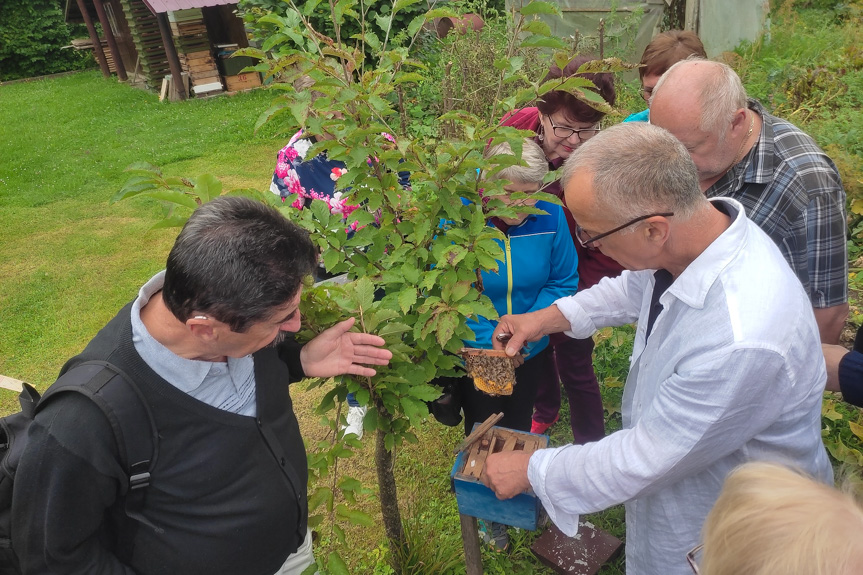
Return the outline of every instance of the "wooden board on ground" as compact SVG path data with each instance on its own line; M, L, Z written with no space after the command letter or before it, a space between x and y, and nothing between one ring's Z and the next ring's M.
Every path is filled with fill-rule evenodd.
M6 389L18 392L22 391L23 387L23 382L19 380L6 376L0 375L0 388Z
M594 575L608 561L618 554L622 546L622 542L612 535L597 528L589 522L580 522L577 534L573 537L567 537L553 524L532 544L531 549L541 562L557 573L572 575Z

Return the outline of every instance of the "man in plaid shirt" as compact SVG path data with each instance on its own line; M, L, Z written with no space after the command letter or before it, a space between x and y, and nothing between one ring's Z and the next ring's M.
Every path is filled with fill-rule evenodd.
M749 99L737 74L725 64L703 60L686 60L673 65L655 86L650 104L650 122L671 132L687 147L697 167L702 190L709 197L726 196L741 201L748 216L774 240L810 296L823 343L837 343L847 315L847 262L845 194L836 166L810 137L789 122L768 114L759 102Z

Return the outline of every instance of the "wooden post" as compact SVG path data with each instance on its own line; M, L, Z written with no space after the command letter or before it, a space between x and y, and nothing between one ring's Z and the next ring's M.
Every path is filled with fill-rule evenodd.
M102 0L93 0L95 8L113 58L115 67L119 80L124 81L128 80L124 64L114 35L109 21L103 5Z
M686 0L685 13L685 22L684 24L685 30L694 31L697 35L699 32L699 4L700 0Z
M18 392L22 391L23 387L23 382L19 380L6 376L0 375L0 388L6 389Z
M94 52L104 77L110 78L111 76L107 60L101 46L101 43L87 8L84 0L76 0L80 11L87 27L93 46Z
M156 15L162 40L173 79L173 85L180 100L185 100L187 97L182 78L181 67L176 49L173 40L170 28L168 21L167 14L163 12Z
M477 521L476 517L460 514L460 519L465 557L466 575L483 575L483 570Z

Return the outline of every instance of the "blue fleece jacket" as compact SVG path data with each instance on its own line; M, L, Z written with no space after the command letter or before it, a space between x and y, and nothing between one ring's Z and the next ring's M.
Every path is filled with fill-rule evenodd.
M503 241L498 240L504 251L504 261L498 261L499 267L498 272L482 272L484 294L488 296L499 314L520 314L546 308L557 299L575 293L578 285L577 256L563 211L560 206L539 200L535 207L547 211L548 215L530 215L519 225L509 227ZM498 321L481 318L469 319L467 324L474 332L476 341L465 341L465 345L487 349L492 347L491 336ZM529 343L525 350L529 359L544 349L548 343L548 336L536 342Z

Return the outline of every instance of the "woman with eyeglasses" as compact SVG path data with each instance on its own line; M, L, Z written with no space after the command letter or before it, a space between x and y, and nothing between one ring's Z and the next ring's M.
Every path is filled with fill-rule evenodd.
M570 424L575 444L584 444L604 437L604 415L598 383L593 369L592 354L594 343L592 339L577 340L564 336L552 336L551 343L554 353L558 376L550 380L538 382L531 432L544 433L558 419L561 399L559 380L566 391L570 408ZM567 92L553 90L542 96L535 106L513 111L503 118L501 124L535 132L534 140L540 145L551 170L557 170L576 148L599 132L604 114L579 100ZM594 249L584 247L575 240L576 223L568 209L564 210L578 257L579 291L590 287L604 277L619 275L622 269L618 263ZM578 75L593 82L598 92L609 105L614 105L616 95L613 75L608 73ZM578 56L562 69L553 64L543 81L574 76L582 65L592 60L590 56ZM560 183L556 181L543 190L557 196L565 203Z
M706 51L699 37L693 31L669 30L655 36L646 47L641 58L639 71L641 86L641 95L645 102L649 105L653 90L660 78L673 64L691 57L707 58ZM649 121L649 108L642 111L632 114L626 118L623 122L638 121Z

